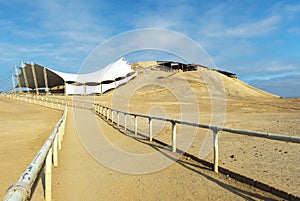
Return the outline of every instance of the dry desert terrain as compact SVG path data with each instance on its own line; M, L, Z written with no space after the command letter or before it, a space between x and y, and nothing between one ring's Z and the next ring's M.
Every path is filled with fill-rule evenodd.
M119 128L113 127L97 115L88 110L69 108L65 138L63 144L63 148L59 153L59 167L53 169L53 200L280 200L280 198L236 181L224 175L215 173L205 166L190 158L169 152L160 152L168 158L179 158L166 168L145 174L130 174L114 170L103 164L93 154L93 150L113 160L122 160L122 156L115 158L107 147L101 146L101 140L99 147L95 146L100 134L114 146L129 153L140 154L159 152L165 148L156 142L150 142L142 136L147 136L147 120L139 120L139 138L134 137L130 132L120 132ZM198 71L173 73L147 69L142 69L134 80L102 96L76 97L67 97L76 99L94 101L98 103L118 109L135 113L201 122L201 123L222 125L232 128L291 135L300 137L300 99L294 98L281 98L254 88L236 79L205 69ZM300 179L300 144L289 143L222 132L219 141L219 162L220 166L249 177L253 178L299 197ZM62 112L18 101L0 98L1 138L0 154L1 160L1 182L0 197L4 196L5 190L16 181L42 145L60 116ZM186 137L190 136L192 140L186 150L190 154L210 162L214 159L210 144L203 142L210 142L211 133L204 129L191 130L184 126L178 126L178 149L184 149ZM171 144L171 125L153 121L154 139L167 144ZM83 122L83 131L95 142L85 142L78 125ZM124 164L124 167L135 168L146 164ZM128 123L129 130L133 128L133 120L129 118ZM222 85L218 84L221 79Z

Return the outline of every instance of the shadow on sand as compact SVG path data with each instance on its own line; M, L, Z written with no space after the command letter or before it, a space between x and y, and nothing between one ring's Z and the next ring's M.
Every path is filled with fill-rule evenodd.
M97 115L104 121L117 130L126 136L127 136L154 149L162 154L166 157L172 160L183 167L200 175L210 181L215 183L221 187L237 195L246 200L266 200L273 201L278 199L271 198L276 196L271 194L267 190L265 194L270 194L270 198L264 195L260 195L263 194L256 191L259 190L254 188L252 191L248 191L241 188L237 187L239 182L235 180L235 185L229 184L234 182L227 182L226 184L223 180L227 181L223 174L223 178L211 171L213 168L213 164L181 150L177 148L176 152L182 156L179 159L173 156L172 147L164 142L154 139L150 143L149 138L145 133L139 133L136 135L134 135L134 131L127 127L126 131L122 125L117 126L116 124L110 121L107 121L107 119L96 113L95 114ZM209 174L216 174L213 176L209 176ZM165 151L168 150L168 152Z

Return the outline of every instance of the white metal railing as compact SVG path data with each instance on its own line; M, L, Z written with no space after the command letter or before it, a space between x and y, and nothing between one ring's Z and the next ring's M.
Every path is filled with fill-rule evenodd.
M123 114L124 120L124 130L128 129L127 128L127 116L134 116L134 132L136 136L138 127L137 119L138 117L148 119L149 135L149 141L153 141L153 135L152 130L153 124L153 120L158 120L167 122L171 123L172 127L171 136L172 134L172 152L176 152L177 147L176 146L176 128L177 124L192 126L200 128L209 129L213 132L213 137L214 159L214 171L218 173L218 164L219 158L218 143L219 135L221 131L230 133L235 134L251 136L276 140L294 143L300 143L300 137L276 134L259 132L243 130L233 129L231 128L219 127L212 125L197 123L190 122L178 120L164 118L145 115L132 113L127 112L118 110L98 104L94 104L94 111L113 123L115 123L119 126L120 124L120 114ZM118 121L114 122L114 112L117 116L117 120Z
M44 96L26 95L22 95L10 94L6 97L24 101L26 102L39 104L56 109L60 109L65 106L87 109L92 109L96 113L120 127L120 114L123 114L124 122L123 126L124 130L128 130L127 119L128 116L134 116L134 134L137 135L138 125L138 117L148 119L149 135L149 141L153 141L153 120L158 120L167 122L171 123L172 127L171 135L172 137L172 152L177 152L176 141L176 130L177 124L186 125L212 130L213 134L213 145L214 155L213 168L215 172L218 172L219 166L218 164L219 160L219 155L218 144L220 132L227 132L233 134L245 135L287 142L294 143L300 143L300 137L277 134L234 129L233 128L219 127L212 125L190 122L152 116L127 112L115 109L99 104L92 102L66 99L61 97L57 98L54 96L50 97Z
M190 122L179 120L170 119L145 115L126 112L115 109L108 107L92 102L83 101L77 100L71 100L62 98L50 97L46 97L31 95L14 95L10 94L9 96L27 102L31 102L45 105L52 108L60 109L65 106L69 106L79 108L89 109L93 109L97 113L103 116L108 120L114 121L114 113L116 113L117 119L116 123L118 127L120 124L120 114L123 114L124 120L124 130L127 130L127 116L133 116L134 118L135 126L134 131L137 136L138 122L138 117L148 119L149 133L149 140L152 141L153 139L153 134L152 130L153 124L153 120L158 120L167 122L171 123L172 127L172 151L176 153L176 130L177 124L187 125L196 127L200 128L209 129L213 132L214 164L214 171L218 172L218 161L219 156L218 149L218 141L220 132L226 132L234 134L245 135L276 140L294 143L300 143L300 137L269 133L250 131L223 127L219 127L212 125ZM39 102L42 98L44 100Z
M79 100L73 100L60 97L52 96L35 95L29 94L5 94L4 97L11 99L13 99L25 102L30 103L36 104L54 109L63 110L67 106L81 108L85 108L85 109L94 107L92 102L81 101Z
M210 129L213 133L214 162L214 171L218 172L218 161L219 156L218 149L218 141L220 132L226 132L234 134L245 135L276 140L294 143L300 143L300 137L269 133L251 131L235 129L231 128L219 127L212 125L190 122L179 120L170 119L139 114L131 113L123 111L118 110L108 107L92 102L83 101L77 100L71 100L62 98L42 96L28 95L13 95L11 94L7 96L27 102L37 103L43 105L53 108L60 109L65 106L69 106L79 108L89 109L93 109L97 113L103 116L108 120L114 121L114 113L116 113L117 119L116 123L118 127L120 124L120 114L123 114L124 120L124 130L127 130L127 116L133 116L135 124L135 134L137 134L138 122L138 117L148 119L149 133L149 140L152 141L153 139L153 134L152 129L153 125L153 120L158 120L167 122L171 123L172 127L172 151L176 153L176 130L177 124L187 125L206 129Z
M7 201L20 201L29 200L32 194L31 190L33 185L37 180L41 176L39 176L42 169L44 169L45 181L45 186L44 193L46 201L51 201L51 195L52 165L57 168L58 164L58 152L61 148L61 144L63 139L65 128L67 113L67 107L65 107L63 114L59 121L56 124L50 135L47 139L44 144L35 157L21 176L18 181L7 190L4 200Z

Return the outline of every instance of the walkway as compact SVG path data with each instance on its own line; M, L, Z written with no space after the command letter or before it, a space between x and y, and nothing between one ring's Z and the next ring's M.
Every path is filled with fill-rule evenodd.
M62 149L59 153L59 162L58 167L54 169L53 176L53 200L81 200L79 201L99 200L199 200L271 200L272 195L262 192L213 172L200 164L188 158L183 157L175 163L168 167L160 171L141 175L121 173L106 167L92 157L82 144L75 127L74 118L73 114L81 115L75 119L86 125L86 133L91 140L97 143L102 133L113 144L120 149L124 149L128 152L148 153L153 151L159 149L159 145L153 143L149 144L146 140L137 140L121 133L110 126L99 117L90 111L78 109L70 109L68 115L65 135ZM99 150L94 146L92 150L98 152L103 155L105 154L110 158L111 149L99 145ZM101 129L92 129L91 124L92 118L96 121ZM145 164L133 164L133 168L138 165L142 166ZM172 158L172 153L167 156ZM115 160L115 154L111 160ZM123 160L120 155L119 161Z

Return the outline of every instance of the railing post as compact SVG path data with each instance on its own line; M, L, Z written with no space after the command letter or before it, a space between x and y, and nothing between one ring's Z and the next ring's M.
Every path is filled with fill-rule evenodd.
M118 110L117 112L117 124L118 128L120 124L120 114Z
M51 196L52 198L51 194L52 188L51 190L52 184L51 178L52 176L52 148L50 148L47 155L45 166L45 200L47 201L51 201Z
M58 165L58 139L57 134L55 138L54 137L53 148L53 163L54 167L57 167Z
M111 121L113 124L114 120L114 110L111 109Z
M149 117L149 139L151 142L153 137L152 128L152 121L153 121L151 117Z
M62 135L61 137L61 130L59 126L57 135L58 139L58 149L61 150L61 146L62 138L61 140Z
M61 135L60 139L62 143L63 142L64 134L63 127L62 123L59 128L59 134Z
M137 115L134 116L135 122L135 135L137 135L138 123L137 119Z
M64 138L65 132L66 122L66 118L68 117L65 117L62 124L62 135Z
M109 108L107 108L106 112L107 122L109 119Z
M124 129L126 132L127 128L127 123L126 118L127 120L127 115L128 114L124 113Z
M212 127L211 129L213 132L213 139L214 155L214 172L218 173L218 157L219 159L218 154L218 144L219 132L217 127Z
M176 152L176 122L172 122L172 152Z

